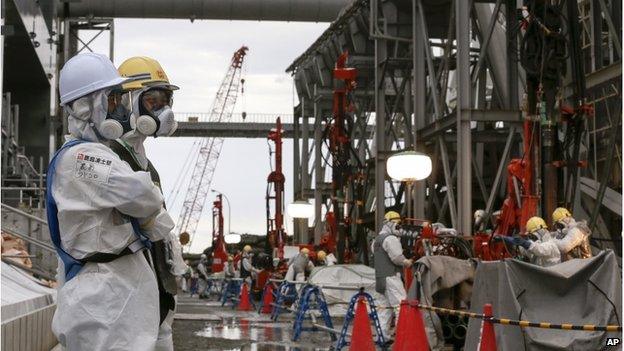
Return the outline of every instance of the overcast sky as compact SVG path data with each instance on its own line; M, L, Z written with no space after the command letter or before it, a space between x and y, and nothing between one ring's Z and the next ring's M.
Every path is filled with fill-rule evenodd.
M174 95L174 112L209 112L216 92L225 74L233 53L243 45L248 46L249 51L244 63L245 97L238 100L236 110L257 113L292 114L294 97L292 79L284 70L327 28L328 24L242 21L196 21L192 23L187 20L148 20L120 19L115 21L115 39L114 62L116 66L132 56L149 56L159 61L172 83L181 87ZM231 232L265 234L265 205L266 177L270 171L268 143L266 139L226 139L211 186L224 193L231 200L232 214ZM169 194L179 174L193 142L192 138L150 138L146 143L147 154L159 172L165 195ZM205 205L203 218L190 251L201 252L210 243L212 228L210 211L215 195L211 193ZM286 178L286 204L292 201L292 170L293 164L292 141L287 139L284 143L283 167ZM108 54L108 38L104 36L93 45L95 52ZM178 220L182 200L178 198L177 205L169 209L174 221ZM288 232L292 234L292 220L287 217ZM82 37L87 38L91 34L85 33ZM227 233L227 213L226 209L226 229Z

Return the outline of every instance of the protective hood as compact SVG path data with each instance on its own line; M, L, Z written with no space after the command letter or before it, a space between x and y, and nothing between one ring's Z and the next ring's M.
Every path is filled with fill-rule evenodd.
M107 140L97 131L96 126L98 126L106 119L108 106L107 101L107 90L99 90L82 97L67 105L63 106L64 110L68 113L68 130L71 135L76 138L88 141L103 143Z
M147 136L142 134L135 129L127 133L120 138L121 144L125 146L131 152L142 169L147 169L148 161L145 149L143 144L147 137Z
M120 138L123 145L130 149L129 151L133 154L140 165L144 169L146 169L148 165L148 161L143 143L144 143L148 136L141 133L135 128L133 130L127 133ZM149 86L144 88L130 92L132 101L132 116L131 118L134 122L139 116L139 111L140 95L145 91L149 89Z

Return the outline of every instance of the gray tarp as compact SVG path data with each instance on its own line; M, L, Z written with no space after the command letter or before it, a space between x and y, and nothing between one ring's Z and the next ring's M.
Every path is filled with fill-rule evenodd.
M471 311L481 313L484 303L492 303L494 317L525 320L536 322L606 325L621 325L621 291L622 287L621 272L617 265L615 254L609 249L592 258L583 260L576 259L546 268L511 259L494 262L483 262L478 265L475 279L471 304ZM607 337L621 337L621 333L592 332L528 328L521 328L517 326L495 325L498 350L512 351L539 350L600 350L604 348ZM477 350L480 335L481 321L477 319L470 319L465 350Z
M472 260L461 260L453 257L445 256L427 256L421 258L417 261L415 266L416 270L420 272L421 290L421 303L428 305L439 305L433 298L434 294L442 290L451 288L465 281L474 279L476 261ZM444 345L444 341L441 328L441 323L436 313L423 311L423 315L430 348L433 350L440 350ZM413 282L408 292L408 299L416 299L416 286ZM443 307L452 308L452 306L441 306Z

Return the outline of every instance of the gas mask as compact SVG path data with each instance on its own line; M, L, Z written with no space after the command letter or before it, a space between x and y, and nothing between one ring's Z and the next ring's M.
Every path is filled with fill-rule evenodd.
M112 140L119 138L124 134L132 130L130 120L131 111L129 96L116 91L106 90L101 90L80 98L65 107L66 111L75 118L89 123L94 131L98 136L98 138Z
M566 225L564 223L560 222L556 222L554 225L555 229L560 230L562 230L566 228Z
M173 104L172 91L164 89L151 89L141 93L139 100L139 115L134 122L136 130L140 133L147 136L170 136L177 128L177 126L171 106Z

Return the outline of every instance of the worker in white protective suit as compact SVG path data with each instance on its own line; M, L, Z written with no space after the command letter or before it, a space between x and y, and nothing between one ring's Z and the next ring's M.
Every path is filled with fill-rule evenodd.
M253 256L252 249L251 245L245 245L243 249L242 257L240 261L240 268L239 266L240 273L240 277L249 285L247 286L252 286L252 278L261 271L253 266L252 261Z
M206 298L208 294L209 283L208 268L207 270L208 262L207 255L201 254L199 262L197 266L197 270L199 274L199 298Z
M592 257L592 253L589 241L591 233L590 229L585 221L576 221L572 216L570 212L565 208L560 207L554 210L552 217L554 225L557 230L557 234L555 242L560 250L562 257L562 261L566 261L575 258L588 258Z
M309 248L302 248L299 253L290 260L288 264L288 269L285 278L288 281L306 281L306 273L310 273L314 267L314 265L311 261L309 257Z
M527 222L525 226L528 236L532 239L528 240L520 237L498 236L494 239L501 239L510 245L515 245L521 247L531 263L545 267L551 266L561 262L561 257L560 252L551 234L548 230L546 222L540 217L532 217Z
M107 140L113 140L131 131L129 99L121 93L119 86L129 80L120 76L110 60L101 54L85 53L73 57L64 65L59 78L60 104L68 115L69 135L66 142L52 159L47 174L47 210L50 233L60 259L57 307L52 323L52 330L65 350L155 350L159 326L158 284L146 249L154 242L168 238L175 224L163 207L163 197L147 172L135 172L106 145Z
M387 309L378 309L378 313L380 324L386 340L392 339L391 334L391 326L393 317L398 318L400 302L406 299L407 296L401 276L404 267L411 267L413 263L412 259L407 259L403 254L403 249L399 237L401 232L396 228L401 219L399 213L390 210L386 215L382 228L378 236L373 240L371 249L374 254L374 263L376 282L376 291L384 296L384 301L379 304L391 307Z
M130 119L133 130L120 138L110 143L110 147L122 160L127 162L134 171L146 171L150 173L152 180L162 191L159 174L147 157L143 143L148 137L169 136L178 128L171 107L173 103L173 91L180 89L171 83L159 62L149 57L139 56L130 58L123 62L118 69L121 76L141 78L122 85L124 91L129 92L132 103L132 114ZM160 315L160 328L156 351L173 350L172 326L176 303L175 298L177 291L176 277L184 273L186 269L182 256L182 250L179 240L172 231L168 240L156 242L151 248L151 253L155 271L158 279Z
M317 253L317 264L320 266L331 266L336 264L337 260L333 253L328 254L324 251L320 249Z
M234 267L233 260L233 256L229 255L228 255L227 259L227 263L224 266L224 274L225 278L235 278L236 276L236 271Z

